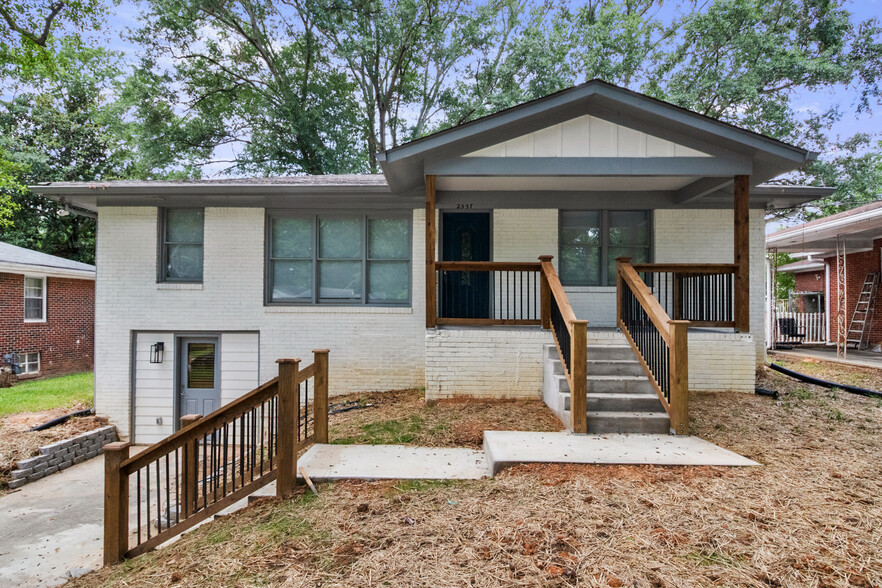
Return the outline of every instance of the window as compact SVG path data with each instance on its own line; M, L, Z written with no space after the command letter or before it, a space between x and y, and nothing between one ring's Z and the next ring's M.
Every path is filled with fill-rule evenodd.
M616 257L631 257L634 263L644 263L650 260L650 211L604 211L560 211L559 254L559 264L561 283L566 286L593 286L616 285Z
M201 282L203 278L203 257L204 213L203 209L164 209L162 219L160 234L161 247L159 281L168 282Z
M24 318L25 322L44 322L46 319L46 277L28 277L26 276L24 280Z
M20 375L35 374L39 373L40 369L40 355L38 352L18 354L18 372Z
M268 215L267 264L267 303L296 304L362 304L405 305L410 303L411 246L410 216L383 214L323 214L311 215L281 213Z

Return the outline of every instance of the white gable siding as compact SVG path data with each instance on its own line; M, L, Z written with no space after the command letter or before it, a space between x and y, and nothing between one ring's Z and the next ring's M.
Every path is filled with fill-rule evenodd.
M584 115L465 155L465 157L710 157L706 153L599 118L588 115Z

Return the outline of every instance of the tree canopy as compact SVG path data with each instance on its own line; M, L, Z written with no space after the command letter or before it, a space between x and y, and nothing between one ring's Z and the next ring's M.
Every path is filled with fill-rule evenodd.
M4 235L40 247L49 242L51 203L37 201L22 188L27 183L65 179L201 177L207 175L267 175L378 172L376 153L413 139L596 77L824 154L819 161L780 181L836 186L836 194L814 207L781 213L802 218L833 212L879 197L882 187L882 138L864 129L851 136L836 136L831 129L844 119L867 119L882 102L882 28L876 18L858 19L843 0L712 0L675 3L658 0L275 0L141 0L138 25L119 33L133 50L123 56L81 41L81 33L117 34L104 23L109 5L97 0L27 1L1 5L0 73L8 90L0 96L0 224ZM824 95L823 106L805 106L805 96Z

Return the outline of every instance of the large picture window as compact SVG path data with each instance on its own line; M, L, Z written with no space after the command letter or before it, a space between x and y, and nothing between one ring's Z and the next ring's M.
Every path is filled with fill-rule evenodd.
M384 214L315 214L273 213L267 217L267 302L285 304L365 304L408 305L411 298L411 225L409 216Z
M180 282L201 283L203 278L204 211L200 209L163 209L160 233L161 241L159 280L163 282Z
M615 286L617 257L631 257L633 263L644 263L650 261L651 246L650 211L619 211L595 210L591 211L560 211L559 254L559 268L561 281L564 286Z

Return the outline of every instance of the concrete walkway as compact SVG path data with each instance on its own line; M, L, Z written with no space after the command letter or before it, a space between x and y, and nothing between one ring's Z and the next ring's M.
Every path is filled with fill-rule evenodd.
M313 445L298 461L298 468L302 468L313 481L327 481L345 479L375 480L382 479L480 479L491 475L484 452L465 448L432 448L395 445Z
M103 490L104 464L101 456L24 486L20 490L0 497L0 586L51 586L60 584L73 575L78 575L101 566L103 541Z
M760 464L694 436L680 436L649 434L623 434L573 435L565 432L553 433L506 431L484 431L484 446L487 462L493 474L505 467L523 463L550 463L696 466L700 465L723 466L755 466Z

